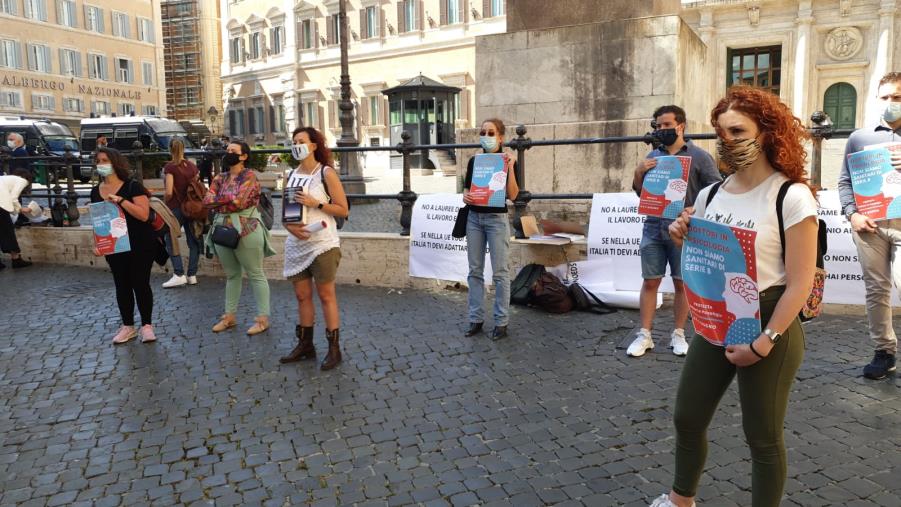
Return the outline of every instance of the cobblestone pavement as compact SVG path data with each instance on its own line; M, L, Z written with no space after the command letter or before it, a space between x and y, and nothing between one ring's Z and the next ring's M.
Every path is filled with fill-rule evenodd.
M635 324L636 312L624 311L608 316L577 314L552 316L514 307L510 339L495 343L484 337L463 338L464 293L437 293L340 286L345 362L336 370L322 373L311 362L281 367L276 359L291 348L296 305L287 282L273 282L273 327L268 333L251 339L241 331L251 325L253 310L248 288L239 313L241 328L217 335L208 330L220 313L224 280L201 277L199 286L165 291L155 288L158 343L112 346L108 340L118 324L111 275L102 270L44 266L0 274L0 499L2 506L284 505L618 505L641 506L668 488L673 466L672 405L681 361L661 346L644 358L628 360L616 346ZM900 505L901 428L899 379L869 382L858 375L871 354L862 318L827 316L808 325L808 353L793 390L786 434L790 474L784 506L852 505ZM712 423L708 468L699 491L701 506L750 506L750 467L733 386ZM325 349L321 324L315 337L320 354Z

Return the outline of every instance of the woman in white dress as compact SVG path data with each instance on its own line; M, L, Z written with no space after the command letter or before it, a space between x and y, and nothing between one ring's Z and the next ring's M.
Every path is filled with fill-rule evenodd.
M341 253L335 217L348 217L348 202L337 172L333 167L332 155L322 134L312 127L295 128L292 137L292 155L300 164L286 176L285 189L297 188L293 195L295 202L303 206L304 223L286 223L285 228L291 234L286 238L284 276L292 282L298 303L299 323L296 327L297 345L290 353L280 359L281 364L316 358L313 336L315 309L313 298L314 283L321 304L326 326L328 352L321 364L321 370L330 370L342 361L339 343L340 317L335 284ZM312 224L325 224L324 228L312 233L310 229Z

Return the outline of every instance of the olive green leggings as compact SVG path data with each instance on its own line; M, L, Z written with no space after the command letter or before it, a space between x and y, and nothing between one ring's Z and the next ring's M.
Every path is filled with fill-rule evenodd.
M678 389L674 418L676 433L676 454L673 490L680 495L694 497L705 463L707 452L707 430L721 398L737 373L744 434L751 451L752 465L752 507L776 507L780 504L787 472L787 461L783 437L783 426L791 386L803 358L805 343L804 332L796 318L766 358L749 367L738 368L725 359L725 348L708 343L703 337L695 335L684 364ZM761 293L761 314L764 327L785 287L773 287Z

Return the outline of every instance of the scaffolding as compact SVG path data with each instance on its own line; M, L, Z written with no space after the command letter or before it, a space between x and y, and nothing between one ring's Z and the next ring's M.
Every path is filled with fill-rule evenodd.
M162 29L165 58L165 73L168 109L170 117L177 120L202 120L205 116L203 90L201 53L202 49L199 0L164 0L161 5L162 9Z

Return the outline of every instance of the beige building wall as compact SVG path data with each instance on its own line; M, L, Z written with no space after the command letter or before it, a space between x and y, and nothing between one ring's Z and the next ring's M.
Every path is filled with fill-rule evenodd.
M21 115L54 119L77 129L80 120L94 112L98 114L165 114L165 98L162 43L159 0L130 0L126 2L111 0L43 0L8 0L0 4L0 115Z
M239 122L236 111L242 111L244 130L236 133L253 141L269 144L286 141L290 131L297 125L307 124L323 129L332 143L340 134L337 103L340 98L340 54L337 32L330 26L339 8L338 0L286 1L222 0L223 51L222 78L224 104L232 113L226 113L226 130L232 133L229 123ZM352 98L357 108L356 134L363 145L389 142L388 101L380 92L422 74L439 82L462 89L456 109L457 129L473 126L475 109L475 41L478 36L505 31L506 20L502 9L499 16L493 14L490 0L459 0L457 12L449 13L440 0L348 0L349 54ZM271 48L271 28L284 23L287 47L281 54L250 55L253 33L258 32L269 37L266 48ZM257 114L260 107L265 128L250 130L250 114ZM245 58L233 62L235 39L244 45ZM270 130L270 113L277 116L275 132Z
M833 85L853 87L854 97L845 96L845 103L854 110L854 121L844 127L858 128L878 122L881 112L876 97L878 80L887 72L901 70L901 4L896 0L809 0L739 1L703 0L683 4L682 16L707 45L706 79L698 80L698 95L703 96L709 110L726 91L730 66L729 51L780 46L782 55L778 62L781 72L780 96L807 125L812 112L826 109L837 120L835 112L827 102L827 93ZM822 178L824 188L835 188L843 154L844 138L825 142Z

